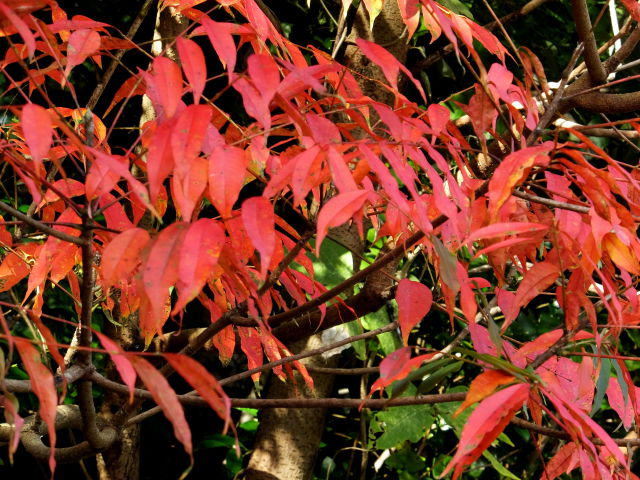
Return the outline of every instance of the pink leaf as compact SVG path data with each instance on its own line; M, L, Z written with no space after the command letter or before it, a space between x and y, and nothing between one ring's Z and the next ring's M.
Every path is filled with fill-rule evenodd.
M366 56L380 68L391 86L397 93L398 89L398 77L400 69L409 78L426 102L426 97L423 89L420 83L415 79L411 73L400 61L384 48L376 43L365 40L359 37L356 41L358 46Z
M451 469L455 467L453 479L457 479L465 467L471 465L489 446L502 432L511 419L529 397L529 384L516 384L508 387L494 394L482 401L469 417L463 429L457 451L453 458L441 476L445 476Z
M227 68L229 80L231 82L236 62L236 46L230 31L230 24L216 22L205 16L202 20L202 25L223 66Z
M36 175L40 174L40 167L44 158L47 157L52 144L53 134L52 122L48 111L39 105L29 103L23 106L21 117L21 125L26 142L29 147L32 159L36 165L35 171Z
M98 32L94 30L85 29L75 30L69 37L67 49L67 62L64 73L67 78L72 68L83 63L88 57L94 54L100 49L101 43L101 38Z
M398 304L398 321L402 334L403 341L406 345L411 329L418 324L429 311L431 307L433 297L430 289L421 283L409 280L405 278L399 282L396 293L396 300Z
M49 444L51 448L49 460L49 466L52 473L54 472L56 464L55 457L56 432L55 425L56 411L58 400L54 382L53 374L49 370L42 362L40 354L30 341L16 336L14 339L17 349L24 364L25 369L30 379L33 392L40 402L39 413L42 419L47 425L49 436Z
M193 459L191 433L188 424L184 415L184 411L174 391L169 384L166 378L161 374L146 360L138 356L131 356L130 359L136 371L167 418L173 426L175 436L183 445L185 451L191 458L192 463Z
M176 43L182 66L186 77L192 89L194 102L199 103L201 97L205 86L207 73L206 64L203 52L195 41L181 37L177 37Z
M96 334L104 348L110 356L120 376L125 384L129 388L130 396L129 402L132 403L134 400L134 392L137 375L129 359L128 359L119 345L102 333L95 331L94 333Z
M174 122L170 121L158 123L149 145L147 155L147 171L149 183L150 198L152 202L155 202L161 189L163 182L173 170L174 166L174 159L172 145L172 133L174 129Z
M272 56L259 54L254 54L249 57L248 62L248 71L253 83L260 93L263 102L268 106L278 89L280 82L280 71Z
M268 199L261 197L253 197L244 201L242 205L242 219L249 238L260 254L261 273L263 278L265 277L273 255L275 250L276 241L275 228L275 218L272 206Z
M351 192L341 193L330 199L323 207L319 214L317 231L316 250L319 255L319 250L322 242L328 233L329 228L335 227L343 224L353 217L357 212L361 211L367 196L368 192L364 190L359 190Z
M30 58L34 56L36 47L36 42L35 37L30 29L22 19L11 9L3 2L0 2L0 12L6 17L6 21L14 27L15 27L18 32L24 41Z

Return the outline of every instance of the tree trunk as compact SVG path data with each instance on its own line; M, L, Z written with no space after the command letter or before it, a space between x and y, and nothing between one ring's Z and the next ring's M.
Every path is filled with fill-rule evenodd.
M263 412L255 445L245 476L245 480L306 480L311 478L325 420L326 411L321 409L270 409ZM380 87L379 82L387 83L382 71L359 51L355 43L356 38L363 38L383 46L399 60L405 62L408 49L406 30L395 0L388 0L374 24L373 30L369 30L369 18L364 7L364 2L360 2L351 30L346 37L346 47L341 61L352 69L372 80L359 80L363 93L382 103L393 106L394 98L392 93ZM315 392L302 392L306 396L324 397L330 394L334 378L330 375L314 375ZM285 383L274 377L270 383L268 396L274 398L284 398L296 396L291 382ZM389 276L372 274L367 280L364 288L375 291L377 295L385 295L390 286ZM305 350L320 345L320 339L317 335L310 338ZM325 366L324 359L312 358L309 365ZM338 356L331 360L331 364L337 364ZM396 264L390 267L395 270Z

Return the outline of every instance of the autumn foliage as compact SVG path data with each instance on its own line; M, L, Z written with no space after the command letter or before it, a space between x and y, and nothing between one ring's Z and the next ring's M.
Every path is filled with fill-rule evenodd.
M183 410L189 399L175 392L167 378L175 372L196 391L192 397L232 424L231 407L237 403L197 356L206 343L225 364L234 354L246 357L244 376L258 381L267 370L290 382L296 370L311 388L313 382L302 362L290 360L290 342L369 314L394 298L399 310L395 326L404 346L382 359L363 406L381 396L395 402L394 384L443 357L443 353L413 347L412 331L438 309L449 319L441 326L470 339L455 355L480 367L457 413L479 403L468 419L456 452L445 471L457 478L484 453L510 422L530 431L532 447L551 429L564 442L544 467L547 480L579 467L585 478L636 479L620 441L591 417L602 401L601 369L614 363L617 376L604 385L609 404L627 431L640 419L640 387L616 348L622 331L640 325L638 217L640 213L640 176L636 167L617 160L579 129L566 129L551 122L569 106L562 98L564 85L551 91L541 64L531 51L508 49L492 32L431 0L397 1L410 39L423 21L432 42L444 36L476 81L457 101L468 122L454 121L447 106L429 102L420 81L381 45L359 38L356 46L387 78L376 86L394 96L390 106L363 94L360 75L317 48L293 44L277 30L254 0L207 2L174 0L161 3L188 19L190 25L171 45L178 57L150 57L148 69L132 71L100 115L74 92L74 70L88 63L101 70L118 51L140 48L106 24L79 16L70 18L51 0L0 0L0 23L7 49L0 66L16 99L6 106L1 147L3 167L13 170L29 210L21 211L5 200L0 206L4 221L0 226L0 292L9 292L0 309L2 397L10 452L17 450L22 431L24 447L56 469L56 448L30 449L28 430L38 428L19 414L19 392L33 391L52 447L56 446L56 409L73 389L89 454L104 450L117 440L117 429L97 421L92 388L118 391L133 410L141 398L155 401L173 426L175 437L192 456L191 431ZM369 265L331 289L317 280L312 260L334 229L353 224L367 250L377 245ZM545 334L516 343L507 334L521 312L542 298L561 309L563 321ZM177 353L154 351L155 342L180 328L185 308L195 302L208 313L201 332ZM127 104L146 94L155 114L141 126L132 145L114 144L113 129ZM76 317L63 319L47 311L46 291L62 287L74 303ZM141 348L133 349L108 335L101 324L136 325ZM361 288L366 279L391 266L386 292ZM107 352L120 378L108 379L94 367L95 356ZM421 277L408 267L418 253L431 274ZM54 104L47 90L55 87L68 95L65 105ZM7 368L17 362L32 382L12 378ZM56 339L60 331L76 331L77 341L69 346ZM492 162L492 173L485 179L478 170L479 159ZM481 275L469 270L480 258L489 268ZM625 125L637 130L635 118L601 126ZM374 23L377 2L365 2ZM636 2L622 2L636 19ZM237 104L220 100L232 92ZM425 404L441 401L424 395Z

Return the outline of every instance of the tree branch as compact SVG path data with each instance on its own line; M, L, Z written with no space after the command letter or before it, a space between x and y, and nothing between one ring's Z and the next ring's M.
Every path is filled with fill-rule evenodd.
M85 245L86 240L60 231L48 226L45 224L27 215L0 201L0 210L18 219L42 232L64 241L72 243L81 246Z
M598 51L589 14L585 0L571 0L572 12L576 25L578 36L584 47L584 58L588 73L592 83L598 85L606 82L607 73L599 57Z

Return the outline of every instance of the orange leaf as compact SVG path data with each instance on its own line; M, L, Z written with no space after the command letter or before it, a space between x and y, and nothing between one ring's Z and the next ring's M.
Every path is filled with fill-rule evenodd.
M175 392L171 387L165 377L161 374L147 361L141 357L135 355L130 357L131 362L140 377L163 412L166 417L173 425L175 437L182 443L185 451L190 457L193 464L193 453L192 448L191 433L185 417L183 408L179 401Z
M637 258L628 246L623 243L619 237L619 236L614 233L607 233L602 240L602 248L606 251L617 266L635 275L640 274L640 265Z
M493 174L490 181L488 194L490 202L492 215L494 219L497 217L498 211L510 196L514 187L523 181L528 175L532 167L536 165L546 166L550 160L548 154L553 148L553 142L548 141L543 144L521 149L506 156L499 165Z
M480 401L490 395L500 386L514 382L515 377L500 370L487 370L479 375L471 382L469 390L464 401L455 412L454 416L458 415L468 407L473 404Z
M398 321L402 334L403 341L406 345L411 329L418 324L429 311L432 303L432 293L430 289L421 283L409 280L405 278L399 282L396 293L396 300L398 304Z

